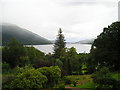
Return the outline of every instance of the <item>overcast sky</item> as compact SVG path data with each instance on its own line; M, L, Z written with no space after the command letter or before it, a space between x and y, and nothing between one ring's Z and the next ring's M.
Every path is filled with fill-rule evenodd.
M58 32L59 28L62 28L64 34L67 41L77 41L81 40L94 38L102 32L103 28L118 20L118 1L120 0L0 0L0 3L1 9L0 13L2 13L2 21L10 23L15 24L21 27L29 30L40 35L41 36L46 38L50 40L54 40L55 39Z

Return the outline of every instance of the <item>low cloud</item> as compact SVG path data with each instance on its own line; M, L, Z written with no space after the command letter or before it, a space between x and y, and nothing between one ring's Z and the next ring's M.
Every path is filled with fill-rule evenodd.
M117 11L118 0L105 0L107 1L101 0L92 0L91 2L88 0L78 0L2 0L3 20L5 22L12 23L27 29L44 37L48 39L55 39L58 31L60 27L61 27L65 35L66 40L73 41L78 41L82 39L92 38L95 37L102 32L102 28L107 27L107 25L109 25L113 22L117 21L118 17L118 9Z

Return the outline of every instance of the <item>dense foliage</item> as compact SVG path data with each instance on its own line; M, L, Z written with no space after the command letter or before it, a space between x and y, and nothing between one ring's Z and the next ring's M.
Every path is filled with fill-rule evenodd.
M94 74L93 74L92 78L93 76L93 80L96 84L97 83L98 86L96 87L100 89L108 90L112 88L112 89L116 89L120 88L118 84L120 84L120 82L115 79L113 79L108 68L106 67L103 68L99 71Z
M108 27L103 29L103 31L97 38L92 45L91 51L90 54L90 59L91 59L89 63L91 64L94 63L92 64L96 65L91 68L95 69L95 67L99 65L99 67L104 66L106 66L113 70L115 70L115 71L120 69L120 67L119 69L120 63L118 63L120 59L120 55L119 50L120 52L119 46L120 46L119 42L120 34L120 22L116 22L114 23L113 23L109 26Z
M27 90L33 89L37 88L35 89L46 88L51 88L55 86L57 83L58 85L58 81L61 80L61 71L59 67L58 66L44 67L36 69L32 68L34 67L28 66L24 66L26 67L17 67L14 69L12 74L14 75L10 76L10 79L8 79L5 81L4 81L3 85L3 89L8 88L13 88L11 89L20 88L22 89L23 88Z
M34 69L28 69L24 71L25 72L19 73L16 77L16 79L11 82L11 87L9 88L22 88L26 90L28 90L36 88L44 88L44 85L47 81L47 77L43 75L43 74L38 71Z
M2 56L3 62L8 63L10 66L11 67L13 68L17 66L23 67L23 66L31 64L32 65L35 67L39 67L38 68L43 66L47 66L43 64L44 65L40 66L41 62L45 63L43 62L49 63L48 60L46 60L45 54L42 52L33 47L28 47L24 46L14 38L14 40L13 38L9 44L4 47L3 46L2 52L3 52ZM51 66L51 65L52 64L48 65Z
M50 67L43 67L38 69L39 73L40 72L47 77L48 81L46 85L46 89L47 88L50 87L48 88L55 86L53 85L57 84L61 77L61 71L59 67L57 66L52 66Z
M78 59L78 55L75 48L71 47L73 48L71 48L67 50L65 59L64 63L64 67L68 74L72 74L72 72L78 72L76 71L80 72L79 71L80 66L79 68L80 64Z
M27 62L28 58L29 57L24 56L26 55L26 53L25 49L22 44L15 39L12 39L12 40L8 45L4 47L2 52L3 52L2 56L3 60L3 62L6 62L10 64L12 68L13 67L14 67L18 65L19 66L24 66L25 62Z
M0 63L0 66L2 64L2 73L6 73L4 74L9 73L11 72L11 70L10 65L8 63L4 62L3 63Z
M43 61L45 61L45 54L32 46L33 47L25 47L26 51L26 54L29 60L29 64L33 64L34 65L38 64Z

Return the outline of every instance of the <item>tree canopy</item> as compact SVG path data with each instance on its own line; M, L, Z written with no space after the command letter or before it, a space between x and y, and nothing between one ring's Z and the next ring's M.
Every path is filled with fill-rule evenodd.
M26 52L25 49L21 43L19 42L14 38L13 38L9 44L8 42L8 46L7 44L3 49L3 61L7 62L8 63L13 67L17 66L18 65L22 66L20 65L23 64L24 61L27 60L27 57L25 57Z
M120 46L119 42L120 34L120 22L117 22L113 23L109 26L104 28L102 33L97 37L97 40L96 38L92 46L91 53L92 55L93 53L92 57L94 54L94 58L97 63L98 64L102 66L109 66L107 67L111 68L115 70L118 70L120 65L119 63L118 63L120 59L120 55L119 50L120 52L119 46Z

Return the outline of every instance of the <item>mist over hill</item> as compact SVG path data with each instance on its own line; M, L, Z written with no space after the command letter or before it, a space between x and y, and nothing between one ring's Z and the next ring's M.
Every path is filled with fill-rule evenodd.
M94 39L90 39L82 40L75 43L86 44L92 44L94 42L95 38Z
M19 41L25 45L39 45L44 44L48 44L52 43L48 40L32 32L18 26L12 24L4 23L2 24L0 24L0 27L2 27L2 45L4 45L8 42L13 38L15 38Z

